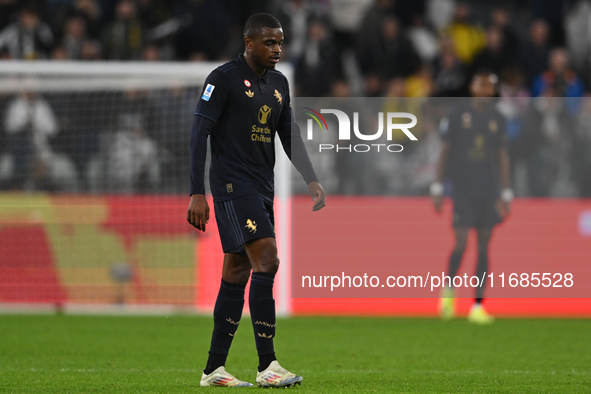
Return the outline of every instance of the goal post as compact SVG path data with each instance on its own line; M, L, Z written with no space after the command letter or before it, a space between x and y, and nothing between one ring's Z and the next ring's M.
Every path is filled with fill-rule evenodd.
M0 222L0 254L9 253L12 257L0 265L0 303L71 303L79 305L118 303L149 306L170 304L190 307L197 293L198 280L184 260L196 256L187 245L187 237L193 237L183 215L187 201L189 159L188 140L195 106L207 75L221 63L210 62L157 62L1 61L0 67ZM279 315L286 316L291 313L290 280L290 195L291 165L278 142L275 172L277 235L280 269L277 279L276 294ZM290 64L281 64L277 67L291 82L293 74Z

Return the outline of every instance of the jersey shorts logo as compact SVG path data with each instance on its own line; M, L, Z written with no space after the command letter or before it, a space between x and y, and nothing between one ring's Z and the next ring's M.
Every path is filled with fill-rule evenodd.
M251 219L247 219L247 221L245 227L245 228L249 229L250 232L255 233L256 233L257 229L257 225L256 222L252 221Z
M258 119L261 124L266 124L271 113L271 109L269 106L265 105L260 108L258 116Z
M277 99L280 105L282 102L282 95L278 92L279 91L275 89L275 91L274 95Z
M254 96L254 92L253 92L249 90L244 92L246 93L245 94L250 98L252 98Z
M210 84L208 84L201 98L202 100L209 101L211 97L212 93L215 88L215 86Z
M251 83L250 81L245 79L244 82L245 86L250 87L251 87Z

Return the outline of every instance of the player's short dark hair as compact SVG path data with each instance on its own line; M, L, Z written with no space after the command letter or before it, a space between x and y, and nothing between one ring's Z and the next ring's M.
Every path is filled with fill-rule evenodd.
M273 15L265 13L258 13L250 16L247 20L244 27L243 33L244 37L252 37L256 35L261 33L263 29L268 28L282 28L281 24Z

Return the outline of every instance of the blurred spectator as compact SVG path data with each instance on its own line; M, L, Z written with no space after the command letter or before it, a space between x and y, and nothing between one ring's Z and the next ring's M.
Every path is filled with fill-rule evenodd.
M520 63L523 67L525 72L527 85L531 87L535 79L548 68L548 61L550 48L548 43L549 31L547 23L542 20L535 20L530 24L529 31L529 39L520 50Z
M190 0L178 3L173 10L173 14L177 17L190 16L191 22L177 32L175 45L176 55L180 60L194 59L194 55L198 54L201 59L206 60L219 58L228 42L230 27L231 27L228 9L224 6L224 2L217 0ZM239 36L242 37L241 30Z
M306 97L316 97L328 95L335 79L339 78L341 74L339 58L333 46L328 28L324 21L317 19L312 19L308 25L308 40L304 53L296 62L295 78L298 88L298 95Z
M99 42L95 40L88 40L83 42L80 52L81 60L87 60L85 61L95 60L99 60L101 57L101 47Z
M86 30L88 35L93 39L101 39L103 25L102 20L103 15L101 6L98 0L74 0L72 14L84 18L86 22Z
M527 163L529 195L536 197L545 197L550 196L552 189L559 175L561 163L568 162L568 148L572 139L570 132L571 128L569 123L570 119L565 107L565 100L557 96L557 92L550 87L541 96L532 100L530 107L524 118L523 136L520 141L523 156Z
M433 94L438 97L460 97L468 95L468 74L466 68L457 57L453 49L453 45L449 36L443 35L441 39L441 52L439 57L434 61L434 83Z
M394 0L376 0L374 5L369 8L364 17L356 38L356 48L357 54L363 69L368 69L363 60L370 57L371 48L370 43L380 40L382 33L382 28L385 17L395 17L394 10Z
M18 12L18 20L4 29L0 34L0 53L6 51L12 59L22 59L26 60L45 59L49 57L54 42L54 38L51 29L48 25L41 21L37 11L32 5L26 5Z
M515 57L520 46L520 38L511 26L510 15L506 8L499 7L494 9L491 14L491 25L501 30L503 39L502 43L503 47L502 51L512 58Z
M390 79L396 77L407 77L419 68L420 60L411 42L405 35L397 19L393 17L387 17L383 19L381 27L381 35L377 40L367 43L368 50L365 55L366 57L362 59L362 63L365 63L367 70L378 75L381 79Z
M152 137L156 131L157 125L156 120L157 112L153 104L143 91L127 90L124 95L119 106L119 112L117 116L117 128L107 149L103 154L106 161L106 180L111 191L126 192L148 191L157 181L150 172L155 168L157 155L157 146Z
M65 47L63 46L59 46L55 47L51 54L51 60L56 60L60 61L69 60L68 53Z
M138 9L139 18L144 24L146 28L150 29L155 27L171 18L171 10L169 5L170 1L160 0L136 0Z
M445 30L446 34L451 37L456 54L461 61L466 64L470 64L477 53L484 48L486 41L485 32L481 27L471 24L469 20L470 16L470 8L468 4L462 2L457 4L452 22Z
M142 52L142 60L147 61L157 61L161 60L160 51L160 50L157 46L153 45L149 45L144 48Z
M433 26L437 31L443 31L450 23L453 19L455 8L455 0L428 0L426 6L426 18L429 24Z
M550 41L553 46L564 46L564 32L563 19L565 11L565 5L569 0L529 0L529 5L530 11L534 18L543 20L548 23L550 30Z
M145 133L142 124L137 122L139 119L127 118L132 123L124 123L121 130L115 133L112 144L109 148L107 164L107 179L110 184L110 191L129 193L134 192L148 191L150 185L149 172L155 163L157 156L157 151L156 144Z
M425 63L430 64L435 58L439 52L439 43L438 38L430 28L425 23L424 18L420 16L416 16L413 21L413 23L408 29L408 36L422 61Z
M376 74L371 73L366 75L365 80L365 95L369 97L378 97L382 95L382 87L383 89L382 83L380 79Z
M125 91L123 95L117 103L117 111L115 115L115 126L117 130L129 130L133 128L141 127L142 132L146 133L149 137L154 138L157 132L157 120L158 112L150 95L151 91L129 89Z
M503 31L499 28L495 26L491 26L486 33L486 47L484 48L475 56L471 67L472 75L484 70L499 75L501 71L512 63L512 58L505 48L504 43Z
M515 173L517 166L526 159L526 152L529 148L525 146L522 139L523 135L523 118L529 108L530 98L530 93L525 84L525 80L522 71L515 67L510 67L503 70L500 75L499 94L500 98L497 104L497 110L506 118L506 130L508 142L508 148L512 172ZM514 174L511 179L518 179Z
M386 97L381 111L385 114L389 112L407 112L418 115L420 114L421 100L414 98L407 98L406 94L408 87L404 78L395 78L388 81L387 86ZM408 139L404 132L399 129L395 129L392 133L392 140L396 143L404 146L403 154L409 154L416 147L414 143ZM418 138L421 139L422 131L419 127L413 130L413 134ZM386 124L386 115L384 115L384 124Z
M584 0L575 0L573 5L568 13L565 17L565 25L566 41L569 52L571 56L571 63L574 69L579 71L583 77L588 86L591 80L588 74L591 67L591 9L591 2Z
M349 84L346 80L342 79L338 79L332 84L330 97L350 97L351 95L351 89Z
M579 189L579 196L588 198L591 197L591 97L587 96L582 100L581 111L577 117L575 127L575 141L573 155L573 175Z
M42 8L43 12L43 15L52 28L54 34L57 39L62 36L66 20L71 14L71 9L73 5L73 0L45 0L41 1L36 0L38 5L44 4Z
M13 20L12 18L18 9L17 0L0 0L0 31L7 27Z
M116 18L114 22L105 29L103 36L103 50L106 58L112 60L139 60L141 56L142 47L145 41L145 31L141 21L138 17L136 4L130 0L121 0L117 3L116 10Z
M81 51L86 39L86 21L81 17L71 17L66 21L64 35L62 39L62 45L66 52L68 60L81 60Z
M520 69L514 67L510 67L503 70L500 76L499 94L500 98L496 107L507 120L506 126L508 139L510 143L520 137L520 127L521 118L527 110L529 104L530 98L529 90L526 88L523 74Z
M334 31L333 45L335 46L336 51L340 58L345 50L351 49L354 44L354 39L362 24L363 18L369 8L372 4L374 0L329 0L331 21Z
M411 25L415 23L416 17L425 15L426 9L426 0L419 0L407 1L399 0L395 2L395 13L402 25L406 27Z
M532 90L532 96L539 96L548 90L554 91L557 97L566 97L565 103L568 110L572 113L577 111L580 100L584 93L584 87L581 80L569 67L569 63L568 52L563 48L555 48L550 52L549 61L549 69L540 75L535 81Z
M423 65L413 74L406 79L405 84L405 97L428 97L432 95L433 91L433 77L431 68L427 65Z
M288 59L292 61L301 57L305 50L307 42L308 23L310 19L315 18L317 19L323 16L323 12L315 1L303 0L288 0L290 1L280 2L276 16L281 23L283 27L285 39L286 55Z
M53 156L53 152L49 143L49 139L57 134L58 130L56 118L50 106L45 99L30 91L17 97L8 104L4 120L5 131L8 135L8 152L12 155L13 171L9 188L14 189L30 188L40 190L51 190L51 184L48 178L50 162Z

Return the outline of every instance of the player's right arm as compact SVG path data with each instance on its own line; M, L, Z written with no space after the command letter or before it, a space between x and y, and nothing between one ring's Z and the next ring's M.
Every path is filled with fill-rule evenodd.
M436 170L436 179L434 183L430 186L430 192L435 209L437 213L441 213L442 209L444 194L444 189L442 183L445 171L447 160L449 155L450 147L449 143L443 141L440 155L437 163Z
M208 137L213 131L215 126L224 110L227 99L227 90L226 77L218 70L216 70L208 76L200 99L196 108L193 126L191 131L190 148L190 201L187 214L187 219L189 223L199 230L205 231L209 218L209 206L205 197L204 174L207 151L207 141Z
M508 144L506 129L506 123L505 119L501 117L499 123L499 131L497 132L498 156L498 163L499 167L498 171L500 179L502 190L499 203L499 212L502 219L504 219L510 214L510 205L514 197L513 191L511 187L510 166L510 160L507 146Z
M205 231L209 218L209 207L205 195L204 176L205 164L207 153L207 142L208 136L215 125L212 120L200 115L195 115L194 123L191 131L190 148L190 181L191 179L190 194L191 197L187 214L187 219L189 223L199 230Z

